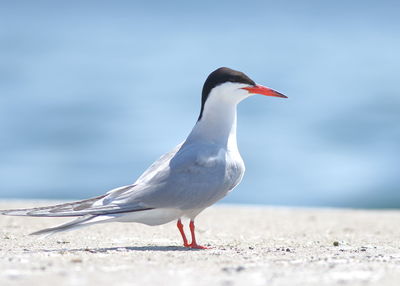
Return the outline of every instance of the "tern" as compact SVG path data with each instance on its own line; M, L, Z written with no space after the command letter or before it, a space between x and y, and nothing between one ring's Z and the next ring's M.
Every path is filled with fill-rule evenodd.
M211 73L205 81L202 91L200 114L195 125L185 141L155 161L133 184L113 189L100 196L79 201L37 208L8 210L0 211L4 215L43 217L77 217L76 219L58 226L45 229L32 233L32 235L51 234L75 229L99 223L112 222L134 222L149 225L160 225L176 220L178 229L182 237L183 245L188 248L203 249L208 248L198 244L195 235L195 226L194 221L198 214L224 197L238 185L242 179L245 171L245 166L238 149L236 136L237 114L237 104L249 97L256 94L284 98L288 97L267 87L257 84L244 73L225 67L221 67ZM188 218L191 237L191 242L186 238L182 218Z

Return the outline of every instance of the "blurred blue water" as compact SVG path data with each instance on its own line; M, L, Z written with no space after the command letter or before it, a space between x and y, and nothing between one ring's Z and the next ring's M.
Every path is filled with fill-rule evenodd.
M239 106L238 136L239 146L248 170L242 183L224 202L290 205L372 207L400 207L400 177L399 173L400 141L400 72L399 1L248 1L154 2L140 1L0 1L0 198L83 198L100 194L109 189L133 182L150 163L184 139L197 119L202 85L208 74L217 67L226 66L243 71L257 82L271 87L289 96L289 100L253 97Z

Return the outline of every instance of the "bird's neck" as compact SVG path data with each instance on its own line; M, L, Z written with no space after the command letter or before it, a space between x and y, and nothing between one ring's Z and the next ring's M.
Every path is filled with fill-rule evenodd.
M209 99L205 106L201 117L197 122L192 131L187 139L186 143L199 142L207 144L214 144L221 145L221 147L228 149L237 148L236 134L237 108L237 102L227 102L222 99Z

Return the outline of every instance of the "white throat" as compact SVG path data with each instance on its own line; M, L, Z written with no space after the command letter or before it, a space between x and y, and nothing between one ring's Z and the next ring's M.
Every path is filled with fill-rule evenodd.
M204 109L201 117L186 140L187 143L196 142L200 142L208 144L216 144L227 149L237 148L236 132L237 124L237 105L239 102L247 97L246 92L238 89L238 84L226 83L221 86L216 87L211 91L209 96L205 103Z

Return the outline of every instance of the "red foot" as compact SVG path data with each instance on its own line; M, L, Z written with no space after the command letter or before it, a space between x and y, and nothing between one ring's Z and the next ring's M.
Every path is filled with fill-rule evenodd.
M189 245L190 248L195 249L209 249L211 248L207 247L195 244L193 244L193 243Z

